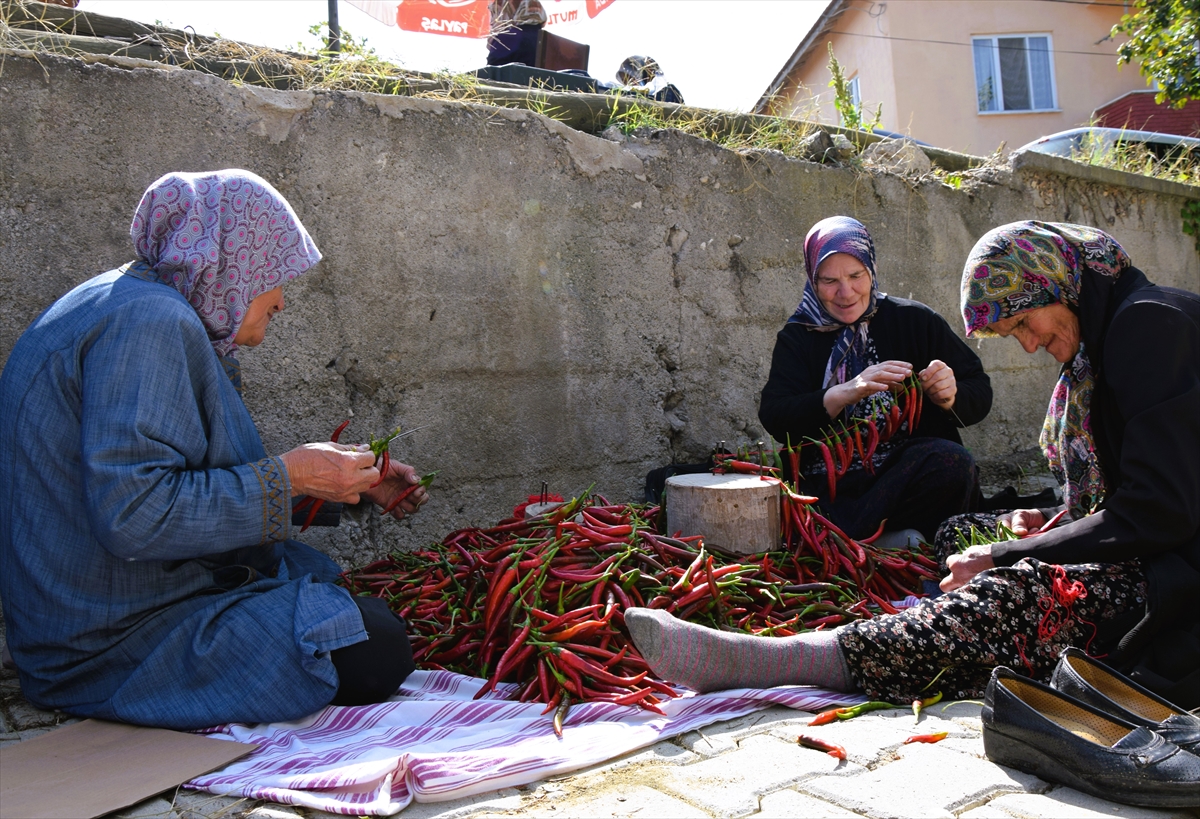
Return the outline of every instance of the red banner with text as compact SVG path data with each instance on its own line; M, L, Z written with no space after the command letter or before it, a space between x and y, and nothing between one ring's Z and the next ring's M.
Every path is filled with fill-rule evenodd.
M490 18L487 0L403 0L397 9L396 24L403 30L475 38L488 37Z

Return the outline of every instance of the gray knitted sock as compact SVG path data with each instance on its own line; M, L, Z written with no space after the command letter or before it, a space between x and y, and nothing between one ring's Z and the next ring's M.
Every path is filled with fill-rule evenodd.
M737 688L764 688L787 684L806 684L842 692L856 691L835 631L816 631L788 637L760 637L748 634L720 631L680 620L661 610L630 608L625 613L625 619L634 643L655 673L667 680L679 683L701 692Z

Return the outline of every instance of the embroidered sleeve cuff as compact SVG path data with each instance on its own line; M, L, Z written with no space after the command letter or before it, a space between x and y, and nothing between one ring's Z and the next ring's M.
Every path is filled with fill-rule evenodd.
M261 483L263 490L263 534L260 542L273 542L289 539L291 520L290 481L282 461L277 457L267 457L250 465Z

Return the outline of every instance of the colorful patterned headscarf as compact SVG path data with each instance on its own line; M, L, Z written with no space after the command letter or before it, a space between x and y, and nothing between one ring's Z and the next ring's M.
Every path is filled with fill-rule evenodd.
M232 169L208 173L171 173L151 184L137 207L130 230L137 256L160 280L179 291L195 309L206 328L215 352L224 358L233 356L237 346L233 340L245 317L249 303L258 296L300 275L318 262L322 256L287 201L266 181L249 171Z
M824 387L845 383L875 362L876 357L868 333L869 322L876 312L879 293L875 262L875 251L870 234L862 223L850 217L836 215L817 222L806 235L804 250L807 277L801 302L788 323L798 323L815 332L839 332L826 367ZM830 315L817 296L816 277L820 264L836 253L844 253L852 256L862 263L871 276L871 292L867 310L852 324L842 323Z
M961 305L967 337L995 337L989 325L1025 311L1058 303L1067 304L1080 319L1082 327L1097 326L1107 309L1112 287L1131 261L1119 243L1103 231L1081 225L1024 221L995 228L978 241L965 264L961 287ZM1063 487L1064 500L1074 520L1092 513L1104 499L1108 488L1095 447L1090 418L1091 404L1095 381L1092 366L1082 340L1078 354L1063 366L1051 399L1039 441L1051 470Z

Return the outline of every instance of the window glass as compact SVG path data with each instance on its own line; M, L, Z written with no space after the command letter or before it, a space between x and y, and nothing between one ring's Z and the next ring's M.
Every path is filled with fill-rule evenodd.
M977 94L977 108L981 112L1050 110L1055 107L1053 75L1050 48L1050 37L1045 35L986 37L973 38L973 56Z
M1031 110L1031 103L1029 89L1028 62L1025 47L1025 37L997 38L1001 80L1003 89L1003 110Z
M973 43L975 72L977 87L978 111L994 111L998 108L997 103L999 95L994 74L994 48L992 39L975 39Z
M1049 109L1054 108L1054 102L1048 37L1028 37L1028 44L1030 70L1033 98L1033 108L1038 109Z

